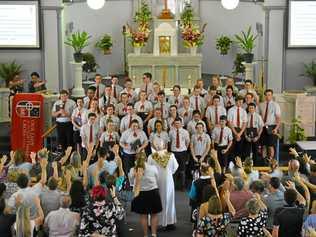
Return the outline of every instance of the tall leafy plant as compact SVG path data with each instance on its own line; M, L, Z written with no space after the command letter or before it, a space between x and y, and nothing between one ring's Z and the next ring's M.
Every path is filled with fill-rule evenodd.
M140 9L135 13L134 20L140 27L148 26L149 22L152 20L152 16L151 11L146 1L144 0L141 3Z
M4 80L5 82L6 87L10 86L9 85L9 82L16 76L14 75L20 74L22 71L22 65L18 64L14 61L10 62L12 63L4 63L0 64L0 78Z
M304 64L304 72L303 76L304 76L308 77L312 79L314 83L315 86L316 84L316 63L313 59L312 62Z
M306 138L304 128L301 127L301 118L299 117L297 118L293 118L291 126L289 135L288 140L291 143L289 144L294 144L298 141L302 141L306 140Z
M192 6L191 3L187 2L186 1L184 8L180 17L181 23L184 27L185 26L192 24L194 17L194 11Z
M246 32L242 31L239 35L237 34L235 34L235 36L236 40L239 45L244 51L246 53L251 54L255 46L255 40L257 39L258 35L254 35L252 32L252 29L250 25L248 29Z
M83 49L89 45L89 40L91 37L88 33L84 31L82 32L79 31L72 34L66 39L65 44L73 48L74 52L77 53L81 53Z
M104 54L109 53L113 45L112 38L110 35L106 34L104 34L97 42L95 46L97 48L103 50Z

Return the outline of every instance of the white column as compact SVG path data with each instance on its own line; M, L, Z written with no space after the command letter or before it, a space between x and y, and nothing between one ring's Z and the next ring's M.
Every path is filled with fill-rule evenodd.
M253 81L254 77L254 67L256 63L246 63L244 62L242 63L245 67L245 80L249 80Z
M266 32L266 43L267 45L265 55L268 61L266 75L267 73L267 83L266 87L272 89L278 93L282 92L283 86L284 74L283 70L284 62L284 52L285 48L284 43L284 36L285 24L284 20L285 18L286 0L266 0L264 4L264 8L267 14L266 19L267 28L268 32Z
M84 97L85 95L84 89L82 86L82 67L83 63L70 62L71 67L72 66L74 82L74 87L72 91L72 96L76 98L79 97Z

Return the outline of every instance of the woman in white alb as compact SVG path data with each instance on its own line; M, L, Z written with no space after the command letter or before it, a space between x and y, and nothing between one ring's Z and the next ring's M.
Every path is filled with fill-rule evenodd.
M176 218L175 195L175 188L174 184L173 175L179 167L177 160L175 158L173 153L170 153L166 150L163 141L159 144L154 144L157 151L153 151L153 154L148 157L148 163L157 167L158 171L158 186L162 204L163 209L159 216L159 224L164 227L168 230L174 229L174 225L176 222Z

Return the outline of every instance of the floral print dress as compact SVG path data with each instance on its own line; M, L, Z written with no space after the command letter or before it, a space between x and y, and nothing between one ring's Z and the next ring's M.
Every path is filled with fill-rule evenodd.
M231 217L230 213L224 213L222 217L221 218L213 219L209 216L208 215L204 217L198 221L196 233L209 237L224 237L226 233L225 228L226 230L226 226L230 223L231 219Z

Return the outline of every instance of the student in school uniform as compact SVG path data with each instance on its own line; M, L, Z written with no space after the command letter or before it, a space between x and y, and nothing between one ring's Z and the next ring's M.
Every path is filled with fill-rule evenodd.
M123 88L123 86L122 88L119 84L118 86L118 77L114 75L113 75L111 79L112 96L118 101L120 100L120 93L122 92Z
M274 158L275 154L275 148L277 141L277 136L278 130L280 126L281 120L281 112L279 104L274 101L273 100L273 90L271 89L267 89L264 93L265 97L265 101L260 104L260 110L261 116L263 120L264 126L262 134L262 142L264 146L268 147L268 157L269 159Z
M205 116L207 121L208 129L210 133L215 126L219 126L220 121L220 117L223 115L226 115L226 110L220 103L220 96L216 95L214 95L212 105L208 106Z
M196 133L192 135L190 145L190 149L193 162L193 166L194 170L198 168L202 162L206 162L205 158L209 153L211 146L211 140L208 134L205 133L205 126L203 123L199 122L196 125Z
M180 118L176 118L174 122L175 129L170 130L169 134L170 140L170 148L171 152L173 152L179 165L179 167L174 176L174 179L179 183L180 181L180 190L184 190L185 188L186 177L185 174L186 164L188 160L188 149L190 142L190 136L188 132L188 131L183 128L182 127L182 122Z
M259 96L258 96L256 91L255 91L253 82L250 80L245 80L244 88L241 90L240 90L238 94L243 97L245 97L247 93L251 93L252 94L254 98L254 101L257 105L259 102Z
M228 112L227 118L228 120L228 124L232 131L234 136L234 155L236 156L243 157L244 153L243 151L244 133L247 123L247 113L242 107L243 101L243 97L239 96L236 99L236 103L234 107L231 108Z
M162 117L163 119L167 119L169 116L169 109L170 105L167 101L166 103L165 94L165 93L162 89L158 94L158 100L156 104L154 106L155 110L156 108L160 108L161 110Z
M160 120L161 121L163 125L163 128L166 132L168 128L168 125L167 120L163 119L162 117L161 110L160 108L156 108L155 110L154 108L154 117L149 120L147 127L147 134L151 135L150 134L155 130L155 124L157 120Z
M144 127L146 128L148 122L151 117L152 117L153 113L153 107L151 102L147 100L147 96L145 91L140 91L139 96L140 100L135 103L134 108L137 115L142 118L143 122L145 126Z
M219 96L220 100L220 105L224 107L225 107L224 105L224 101L223 97L219 94L218 95L217 90L215 86L211 86L208 91L208 94L204 96L205 104L208 106L213 105L213 98L215 95Z
M115 126L113 122L111 121L109 121L106 126L106 130L101 134L100 139L100 146L102 147L106 147L108 148L113 147L114 144L119 144L120 138L120 137L117 131L115 131Z
M128 97L128 101L129 103L133 103L134 104L137 100L137 94L133 88L133 83L131 79L127 78L125 81L125 85L124 83L125 88L121 91L121 95L122 93L126 93Z
M82 126L80 130L80 134L82 142L81 145L83 149L83 156L86 157L88 146L89 148L89 144L93 144L95 146L97 145L99 140L100 134L99 124L97 122L97 117L95 113L89 113L88 116L88 122Z
M87 111L83 106L83 99L81 98L77 98L76 105L77 103L77 106L73 111L71 118L71 119L73 126L73 140L78 152L80 151L81 144L81 140L80 131L82 125L86 123L88 119L87 116L88 116Z
M87 90L86 96L83 98L84 108L89 109L92 101L95 96L96 88L93 86L89 86Z
M178 109L182 107L183 105L183 95L181 95L181 89L180 85L174 85L172 90L173 94L168 97L168 103L171 105L176 105Z
M213 87L215 87L215 89L217 92L217 94L222 95L221 93L222 87L221 81L219 75L214 75L211 77L211 81L210 88Z
M243 108L245 109L247 113L249 112L248 109L248 105L252 103L254 103L256 106L256 112L259 113L259 105L258 107L256 102L255 101L254 96L251 92L247 92L244 98L244 100L245 100L243 104Z
M200 111L202 116L204 116L205 104L203 97L200 96L201 90L198 86L194 86L193 90L193 94L190 98L190 105L194 110L198 110Z
M96 97L98 99L103 96L105 88L105 86L106 85L102 84L102 76L100 74L96 74L95 77L95 84L91 85L96 89L95 92L95 96L93 97Z
M123 168L126 175L128 175L129 172L132 167L134 167L136 154L141 152L144 151L148 144L148 139L146 135L140 126L138 120L134 119L131 122L131 127L126 130L122 133L120 140L120 147L121 145L123 155L122 156Z
M113 123L114 127L114 131L119 131L120 125L120 120L114 113L114 111L115 109L113 104L111 104L107 106L105 110L106 112L106 114L101 117L100 120L100 127L101 131L105 131L107 126L108 121L111 121Z
M102 112L106 112L104 110L108 105L113 104L115 107L117 104L117 99L113 97L112 93L112 89L111 85L107 85L105 88L103 96L99 98L99 108L100 108Z
M174 127L174 120L179 117L179 115L177 110L177 106L174 104L170 106L169 111L169 117L167 118L168 130L175 128Z
M169 146L169 141L170 141L168 133L164 129L164 128L163 124L161 120L156 120L154 124L155 128L151 134L149 140L150 140L151 148L157 151L160 149L157 146L157 144L163 144L162 146L167 150Z
M147 72L143 74L143 83L140 87L140 91L144 91L147 97L149 97L153 92L153 83L151 82L152 78L152 74L148 72Z
M208 92L204 87L204 81L202 79L198 79L196 82L196 84L200 89L200 96L204 98L204 97Z
M154 82L153 85L153 92L149 95L148 100L152 102L153 106L154 105L158 102L158 94L161 90L160 84L158 82Z
M204 121L202 120L200 111L198 110L194 110L193 113L193 118L187 125L187 131L189 132L190 136L191 136L196 133L196 124L198 123L202 123L203 125L203 129L205 133L207 131L206 126Z
M68 146L72 146L73 144L73 125L71 121L71 116L76 106L76 104L73 100L69 99L69 94L67 90L61 90L60 93L60 99L55 102L52 108L52 115L55 119L56 117L57 131L57 139L58 145L62 147L65 150Z
M227 126L226 127L227 117L223 114L220 118L220 126L214 128L212 132L212 147L217 150L218 158L219 164L220 162L221 167L223 167L223 174L228 166L228 156L233 143L233 137L231 129Z
M116 110L116 113L120 119L124 117L127 113L128 97L127 93L121 93L120 96L120 104L119 102L115 108Z
M235 103L235 98L233 92L233 87L231 86L227 86L226 89L226 94L223 98L224 100L224 104L227 111L234 106L236 102Z
M183 120L184 129L185 127L186 129L188 122L192 120L193 110L193 109L190 105L190 98L187 96L186 95L183 99L183 107L179 108L178 111L178 112L180 116Z
M263 128L263 121L260 115L256 111L256 104L251 102L248 106L248 120L246 129L245 134L245 152L246 157L250 157L254 160L255 164L258 164L258 144Z
M227 87L232 87L233 89L233 93L234 95L238 95L238 89L235 85L234 78L230 77L227 77L225 81L225 86L222 87L222 91L221 92L222 96L225 96L227 92Z
M138 125L140 129L143 129L143 122L141 118L135 113L133 106L133 104L129 103L127 106L127 115L124 116L121 120L120 126L120 130L121 134L126 130L130 128L133 120L137 120L138 121Z

